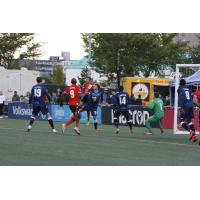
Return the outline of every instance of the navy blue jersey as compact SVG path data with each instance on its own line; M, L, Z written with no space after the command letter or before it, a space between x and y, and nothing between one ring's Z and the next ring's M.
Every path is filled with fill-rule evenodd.
M97 108L100 103L102 102L103 98L102 93L98 91L94 91L90 93L88 97L88 103L87 103L89 107L93 107Z
M51 97L49 96L47 88L44 85L40 84L36 84L36 85L32 87L30 98L30 99L29 103L33 103L32 104L37 106L41 106L45 105L46 98L48 98L49 101L51 101Z
M178 94L179 106L184 109L190 107L194 106L193 105L193 98L192 100L193 96L192 92L188 87L184 86L180 86L178 90Z
M113 99L114 99L114 108L121 112L122 110L122 112L130 110L129 109L129 97L128 93L124 92L119 92L117 93L116 93Z

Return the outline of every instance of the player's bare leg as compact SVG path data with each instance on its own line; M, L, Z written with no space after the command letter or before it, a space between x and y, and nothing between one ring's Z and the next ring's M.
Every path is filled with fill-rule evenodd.
M80 134L79 126L80 122L80 115L78 114L76 114L76 121L74 130L79 136Z
M90 111L87 111L87 120L86 125L89 126L90 124Z

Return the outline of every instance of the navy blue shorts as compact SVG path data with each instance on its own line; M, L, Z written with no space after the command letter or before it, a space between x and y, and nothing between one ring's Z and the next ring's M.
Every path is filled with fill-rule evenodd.
M188 122L192 120L194 117L193 107L187 107L183 109L182 108L180 114L181 120L188 121Z
M48 107L45 105L41 106L37 106L33 105L33 111L32 112L33 116L37 116L40 111L43 115L46 115L49 111L48 112Z
M126 118L127 122L130 121L130 116L129 111L124 111L116 110L114 113L114 118L118 118L121 114L122 115Z
M92 117L93 116L97 116L97 107L93 107L88 105L86 105L83 107L83 111L91 112Z

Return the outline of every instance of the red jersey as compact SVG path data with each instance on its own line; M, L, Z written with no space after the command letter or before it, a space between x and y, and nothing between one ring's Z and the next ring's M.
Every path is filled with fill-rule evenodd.
M194 95L196 95L198 100L198 103L200 103L200 89L196 90L198 91L195 91Z
M71 84L73 85L67 87L65 91L68 96L70 97L69 100L69 105L78 105L79 97L79 93L81 92L80 87L74 84Z
M82 88L82 93L85 94L87 90L88 91L92 91L94 88L94 84L91 82L87 83L85 83Z

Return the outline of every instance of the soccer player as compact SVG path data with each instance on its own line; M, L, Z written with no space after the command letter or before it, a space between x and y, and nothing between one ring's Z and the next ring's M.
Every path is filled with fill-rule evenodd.
M195 129L194 125L192 121L194 117L193 108L193 103L192 92L186 85L186 81L183 79L181 79L180 82L180 86L178 90L179 101L179 105L181 110L180 109L180 114L181 120L180 125L186 130L190 132L189 137L189 141L190 139L193 143L194 142L198 139L197 138L193 136L195 136Z
M72 117L71 115L69 122L68 120L65 124L62 124L62 133L64 133L66 127L70 125L75 122L76 122L75 124L74 131L79 135L80 135L79 124L80 120L80 116L78 110L79 95L81 91L79 86L76 85L77 82L75 78L72 78L71 83L71 84L73 84L66 88L65 92L69 98L68 105L69 103L69 107L72 113Z
M46 104L46 100L47 98L49 102L51 102L51 98L46 87L42 84L42 79L41 77L37 77L36 82L37 80L37 84L32 87L31 93L29 99L29 104L31 104L33 105L33 109L31 118L29 124L27 128L27 132L31 131L33 123L34 123L35 119L35 118L38 114L40 112L44 115L46 115L49 123L52 129L53 133L57 133L56 129L54 127L53 121L51 117L50 113Z
M94 129L96 133L98 130L97 112L97 109L100 103L102 103L103 99L102 94L99 90L100 90L100 86L99 84L95 84L93 88L95 89L88 95L88 100L87 104L83 107L83 112L85 109L88 113L89 111L93 117L94 121Z
M114 115L114 122L116 129L116 134L118 134L120 130L119 129L119 116L122 115L126 118L127 123L130 129L131 134L132 132L132 123L130 119L129 110L129 97L128 93L122 91L124 90L123 86L120 86L119 88L119 92L116 93L113 98Z
M85 82L82 88L82 95L81 104L86 104L88 100L88 96L90 93L91 92L94 90L94 85L92 81L91 77L87 77L85 80ZM89 127L90 123L90 112L89 110L85 110L87 111L87 120L86 125L88 125Z
M163 116L164 118L163 103L162 99L159 98L159 93L157 92L154 93L154 98L148 106L146 106L146 108L151 109L155 110L154 111L154 114L146 120L146 121L145 125L148 130L149 131L145 133L148 135L152 135L153 133L151 129L151 123L156 122L158 123L161 133L164 133L164 130L162 128L162 121L161 123Z

